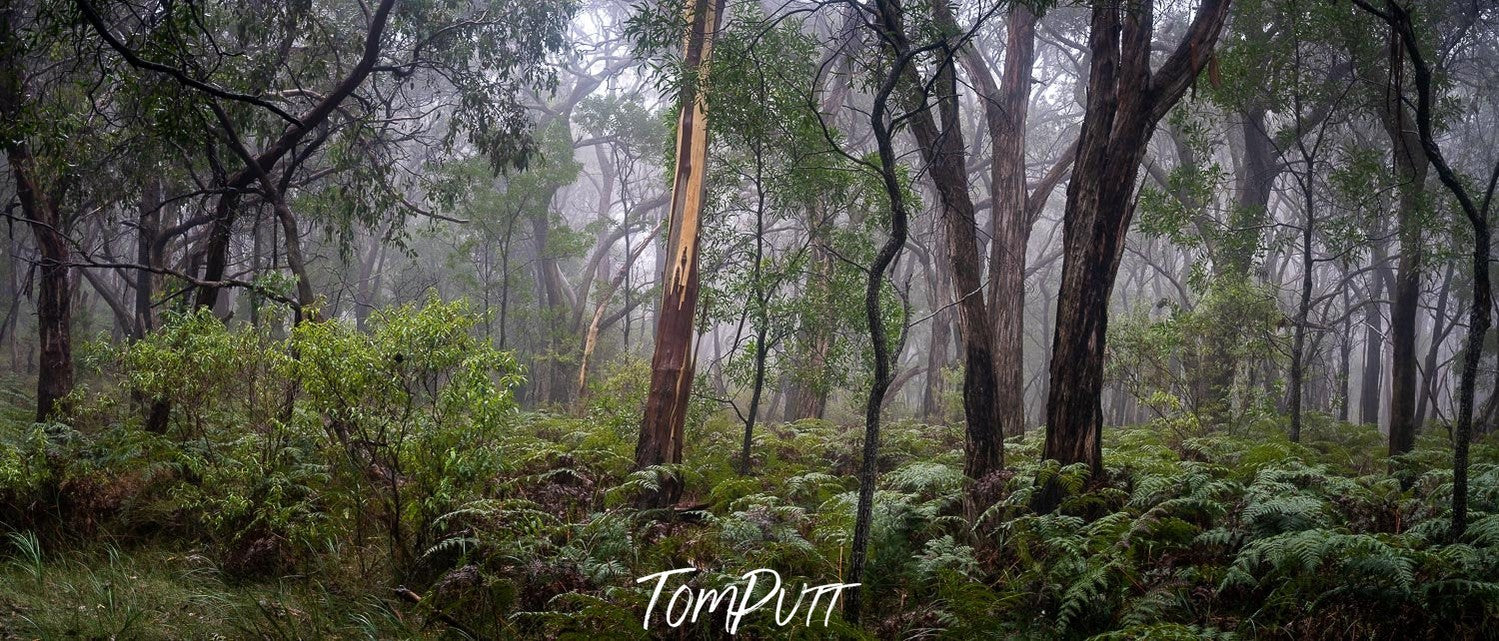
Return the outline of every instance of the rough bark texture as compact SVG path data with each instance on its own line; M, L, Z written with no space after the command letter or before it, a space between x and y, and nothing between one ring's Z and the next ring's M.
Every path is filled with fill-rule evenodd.
M1051 362L1046 444L1042 456L1067 464L1083 462L1096 474L1102 473L1101 438L1101 402L1104 348L1109 300L1134 208L1133 192L1139 166L1154 127L1183 94L1206 63L1227 15L1228 0L1206 0L1200 5L1183 41L1154 74L1149 63L1153 25L1152 2L1096 5L1092 12L1089 46L1092 55L1085 114L1068 191L1063 230L1064 255ZM1049 481L1037 497L1036 508L1044 512L1055 508L1061 497L1058 484Z
M152 250L160 229L161 213L164 197L163 187L159 179L153 179L144 186L139 211L136 260L138 264L158 268L164 266L161 256ZM155 329L158 320L152 302L161 280L160 275L142 268L135 273L134 322L131 340L139 340ZM166 431L170 415L170 404L164 400L136 398L144 407L145 428L149 431L161 433Z
M48 186L41 177L30 146L20 134L0 136L0 148L5 152L23 219L31 230L39 257L37 265L36 306L40 350L35 420L42 422L53 417L58 401L71 392L74 382L70 332L72 291L69 242L66 236L66 222L59 209L64 189L58 185ZM23 78L18 18L15 7L7 3L0 11L0 117L9 135L11 128L22 122L27 94Z
M969 55L971 76L986 95L985 113L993 148L991 171L992 208L989 300L995 343L995 372L997 387L997 418L1005 436L1024 434L1025 424L1024 401L1024 307L1026 250L1033 223L1027 189L1025 165L1025 127L1035 54L1034 43L1036 16L1023 3L1017 3L1009 14L1003 79L998 90L990 92L992 81L978 54Z
M679 117L674 181L661 304L659 308L651 380L635 456L636 468L681 462L687 408L694 371L694 323L699 291L699 221L706 190L705 178L707 143L707 102L700 90L689 90L684 96ZM690 5L688 23L691 27L685 50L685 64L704 71L724 0L696 0ZM663 478L659 490L642 495L642 505L663 506L677 502L683 488L678 478Z
M976 214L969 189L963 136L959 111L954 56L958 53L943 46L929 95L922 89L928 86L911 66L906 69L905 90L909 93L906 107L912 112L911 127L937 192L957 303L958 330L964 359L963 395L966 430L964 471L967 478L978 482L1003 467L1004 434L999 421L993 331L981 284L983 267L978 248ZM896 37L900 54L911 50L902 33ZM970 506L987 507L985 497L971 496ZM932 115L933 106L940 116L940 122Z
M12 144L7 152L12 175L16 177L16 189L23 216L32 232L40 258L38 265L38 282L35 298L39 336L39 349L36 420L43 423L54 416L59 401L70 393L74 384L74 370L71 355L71 311L72 289L69 245L64 233L64 222L54 199L49 197L38 183L32 158L26 144Z
M888 269L906 243L908 214L900 183L887 103L898 82L903 78L905 65L914 64L910 50L900 51L900 45L886 42L898 50L896 57L875 95L870 120L879 155L881 179L891 206L890 234L875 256L866 280L865 308L874 359L873 381L866 402L866 423L859 478L859 495L855 516L855 525L850 554L849 571L845 583L861 583L869 547L875 486L877 481L879 444L884 396L892 381L892 357L883 314L882 293ZM884 34L904 34L900 8L890 0L876 0ZM845 619L856 625L861 620L863 592L856 586L851 591L845 604Z
M1383 124L1392 144L1395 172L1399 185L1399 206L1397 220L1400 251L1391 306L1391 385L1389 407L1389 454L1394 455L1408 452L1413 448L1416 429L1417 375L1417 320L1422 274L1420 211L1429 163L1422 152L1419 135L1402 101L1403 93L1402 83L1404 59L1397 35L1391 33L1390 52L1390 80L1386 90Z

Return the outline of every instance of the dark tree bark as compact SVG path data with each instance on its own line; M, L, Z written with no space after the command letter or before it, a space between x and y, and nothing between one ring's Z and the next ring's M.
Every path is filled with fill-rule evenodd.
M1485 338L1490 327L1493 301L1490 277L1491 232L1488 217L1496 187L1499 183L1499 163L1495 164L1487 183L1487 189L1481 201L1476 201L1458 175L1448 164L1435 138L1432 122L1434 94L1432 73L1426 62L1409 13L1404 7L1394 0L1386 0L1382 11L1363 0L1354 0L1355 4L1389 24L1398 36L1410 62L1416 93L1415 120L1424 155L1442 182L1457 200L1473 231L1472 247L1473 297L1459 389L1457 415L1453 431L1454 451L1452 514L1450 537L1458 541L1466 532L1468 513L1468 478L1469 452L1477 378Z
M48 195L37 179L35 162L26 143L8 143L7 154L23 216L32 232L39 255L36 303L39 345L36 421L43 422L53 418L58 409L58 403L72 391L74 384L74 372L71 350L72 289L70 261L71 252L65 233L65 222L58 208L57 195Z
M152 250L159 232L164 196L164 187L158 178L147 182L143 189L139 210L136 260L137 264L158 268L164 267L162 257ZM157 326L157 315L153 306L153 298L162 277L146 268L135 272L134 325L132 340L141 340ZM166 431L170 415L170 405L166 400L137 398L138 402L144 406L145 426L148 431L162 434Z
M992 207L988 304L992 319L994 338L997 418L1004 436L1022 435L1025 429L1024 388L1024 287L1027 245L1037 215L1056 182L1044 181L1033 196L1028 191L1025 162L1025 133L1035 52L1034 44L1037 17L1024 3L1015 3L1008 15L1003 76L996 88L987 64L975 49L965 53L964 63L984 99L986 124L993 149L990 176ZM1061 166L1071 164L1071 154L1065 154Z
M1306 351L1306 336L1312 302L1313 278L1316 262L1313 252L1313 239L1317 229L1318 219L1315 204L1317 169L1317 157L1322 149L1330 120L1326 114L1337 105L1333 103L1326 104L1321 117L1312 116L1307 113L1301 91L1297 90L1292 93L1292 104L1295 127L1295 145L1299 153L1303 172L1295 177L1301 190L1304 219L1300 230L1301 278L1298 305L1296 311L1288 398L1290 421L1289 437L1292 442L1300 442L1303 422L1302 409L1307 396L1305 382L1308 365ZM1293 82L1298 86L1303 67L1302 47L1299 39L1293 39ZM1315 135L1309 137L1309 124L1317 122ZM1291 31L1297 30L1294 16Z
M1416 429L1417 357L1416 334L1422 271L1422 255L1420 217L1428 163L1422 151L1420 138L1403 102L1404 57L1398 34L1392 33L1389 49L1390 79L1386 89L1382 122L1392 144L1396 177L1399 182L1399 209L1396 217L1400 244L1397 272L1391 304L1391 385L1389 407L1389 454L1394 455L1406 453L1413 448Z
M706 188L704 180L707 148L707 102L699 87L684 92L679 118L675 173L661 302L658 314L651 380L635 455L636 468L681 462L686 415L694 371L694 328L699 290L699 224ZM705 70L725 0L693 0L688 21L691 27L683 62L690 67ZM681 497L681 481L673 476L663 479L659 489L641 496L641 505L659 507L675 503Z
M69 180L63 176L49 182L39 173L38 162L23 134L11 132L10 128L23 122L28 90L24 78L18 7L7 2L0 10L0 117L7 129L0 146L4 150L15 185L16 199L20 202L22 218L31 231L39 257L37 265L36 307L40 349L35 419L40 423L53 418L60 400L70 393L75 383L71 349L72 286L70 262L71 251L67 233L67 221L59 209Z
M1134 208L1134 190L1138 169L1154 126L1181 97L1206 64L1228 13L1229 0L1204 0L1181 42L1154 74L1149 66L1153 25L1153 2L1127 4L1101 3L1093 7L1089 40L1091 56L1086 109L1069 186L1063 229L1064 254L1052 359L1046 442L1043 457L1067 464L1083 462L1097 475L1103 473L1101 452L1103 359L1109 300ZM1036 496L1037 511L1049 512L1060 502L1060 488L1053 480Z
M746 475L751 471L751 454L754 428L758 417L766 372L768 345L770 292L764 281L763 266L765 250L765 238L766 190L763 179L764 157L760 142L754 142L756 207L754 264L753 269L754 294L755 336L754 371L751 395L745 419L739 473Z
M957 90L955 59L959 43L943 42L930 88L913 66L903 71L911 127L935 187L946 239L946 250L955 289L960 346L964 356L963 396L966 431L964 472L975 490L986 485L980 482L1003 467L1004 432L999 420L993 330L981 282L983 266L978 247L976 214L969 188ZM902 32L890 36L897 55L907 55L913 48ZM988 505L987 497L969 494L969 509L983 510ZM898 14L903 10L893 3L880 3L881 11ZM898 24L904 16L886 16L885 21ZM937 11L940 18L944 8L939 2ZM933 117L933 107L940 118Z
M866 422L859 477L859 490L847 583L861 583L868 552L875 485L877 480L879 444L884 396L892 381L892 353L884 319L882 297L887 271L906 243L909 217L901 185L888 102L897 85L906 79L905 71L917 54L904 45L904 26L899 5L893 0L877 0L880 34L888 48L897 51L874 97L870 121L879 156L879 174L891 208L890 234L878 251L868 271L864 302L874 361L873 381L866 402ZM857 586L852 588L845 604L845 619L856 625L861 618L863 591Z
M1363 366L1361 372L1359 414L1360 422L1378 425L1383 362L1382 353L1384 339L1383 316L1379 308L1378 299L1382 292L1380 279L1376 276L1371 279L1369 302L1365 303L1364 343Z
M1342 422L1349 422L1350 414L1351 370L1353 343L1352 309L1349 289L1345 287L1343 291L1343 305L1344 311L1342 326L1342 332L1338 340L1338 405L1337 412L1338 420Z
M1292 442L1300 442L1302 427L1302 409L1304 394L1305 352L1305 335L1312 295L1314 259L1312 252L1312 241L1315 223L1312 183L1314 175L1311 158L1307 157L1307 168L1303 181L1305 215L1300 236L1300 244L1302 259L1302 274L1295 322L1289 381L1288 400L1290 421L1289 438ZM1306 156L1304 145L1302 154Z

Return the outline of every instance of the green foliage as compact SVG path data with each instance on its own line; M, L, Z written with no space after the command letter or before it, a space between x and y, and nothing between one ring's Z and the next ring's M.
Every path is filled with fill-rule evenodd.
M733 467L740 424L719 412L691 423L682 464L634 470L632 453L646 367L629 361L596 375L581 418L516 412L509 393L519 379L513 360L476 336L482 320L460 304L433 302L374 314L366 334L335 322L299 325L285 339L187 315L135 346L95 350L95 366L123 375L124 388L85 392L76 427L5 424L3 500L92 506L48 515L8 538L15 549L0 568L0 605L25 616L3 629L40 637L75 629L104 636L172 637L190 630L283 639L307 634L389 638L440 637L439 613L488 638L577 638L637 634L651 590L634 578L676 567L699 568L685 583L693 589L723 587L749 569L774 568L790 586L836 582L846 570L856 499L860 427L813 420L765 425L756 437L757 473L740 476ZM1471 525L1462 540L1449 540L1450 447L1440 433L1423 434L1414 453L1391 461L1376 430L1308 415L1301 444L1285 440L1282 417L1268 416L1212 431L1178 411L1149 424L1105 431L1105 472L1038 462L1041 439L1011 440L996 504L971 523L963 514L962 427L895 422L885 429L866 584L866 626L774 626L765 615L748 618L740 632L758 638L997 638L1080 639L1475 637L1499 611L1499 446L1486 440L1473 446ZM165 434L143 433L130 402L106 402L128 390L172 399L175 417ZM686 480L685 510L637 510L629 499L671 474ZM57 523L90 528L136 547L110 552L57 535ZM1054 480L1065 494L1057 511L1041 516L1028 507L1040 484ZM397 605L387 590L402 583L425 595L420 606ZM99 612L87 621L44 600L49 593ZM319 575L324 584L290 587L265 576ZM721 618L687 629L687 638L717 638Z
M1211 281L1194 304L1186 307L1163 300L1152 309L1139 309L1109 324L1107 375L1162 417L1177 416L1184 412L1197 422L1209 425L1217 421L1237 425L1266 415L1274 398L1266 398L1264 390L1244 383L1246 368L1282 357L1286 316L1281 312L1270 289L1239 278L1222 278ZM1193 428L1184 425L1178 432L1191 432ZM1230 406L1221 407L1224 398Z

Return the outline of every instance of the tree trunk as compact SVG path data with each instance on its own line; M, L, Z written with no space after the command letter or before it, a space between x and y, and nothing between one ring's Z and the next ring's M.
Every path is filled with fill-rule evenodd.
M911 127L935 187L947 242L946 247L955 289L958 324L964 367L963 397L966 431L964 472L975 492L987 486L983 481L1003 467L1004 432L999 420L993 327L984 297L975 210L969 190L954 63L950 55L943 55L940 60L929 94L915 67L907 67L903 89L908 93L907 107L911 115ZM968 508L981 511L989 505L988 497L970 493ZM897 34L897 52L903 54L911 50L903 34ZM932 112L933 106L940 116L940 127Z
M1288 398L1290 421L1289 437L1292 442L1300 442L1302 427L1302 408L1304 395L1305 363L1305 337L1313 286L1314 257L1312 253L1312 242L1315 226L1313 179L1315 175L1312 159L1301 145L1307 166L1302 186L1304 199L1305 215L1301 231L1302 275L1294 330Z
M1053 344L1046 442L1042 456L1064 464L1085 463L1096 476L1102 473L1101 438L1101 402L1104 350L1110 295L1134 210L1134 189L1138 169L1154 126L1181 97L1207 61L1227 14L1229 0L1204 0L1183 40L1157 71L1150 71L1153 2L1094 5L1088 46L1091 54L1086 108L1069 187L1063 227L1063 263ZM1053 478L1037 495L1035 508L1048 513L1060 503L1060 488Z
M651 381L635 455L636 468L681 462L686 414L694 371L694 326L699 290L699 224L706 192L705 177L707 146L707 102L701 87L684 90L679 117L675 172L661 304L658 313ZM693 0L686 20L691 30L687 37L684 63L698 70L700 82L706 74L708 58L725 0ZM642 495L642 505L660 507L677 502L682 490L680 479L673 476L662 479L659 490Z
M944 307L951 296L950 277L946 266L934 257L929 256L926 262L930 268L928 282L929 302L933 311L928 348L925 383L922 396L921 413L923 419L929 423L944 423L946 419L943 405L944 375L949 362L948 350L952 340L950 313ZM940 236L940 229L935 232Z
M1381 293L1378 277L1372 279L1370 299L1365 308L1365 341L1360 390L1360 422L1378 425L1379 421L1380 394L1382 375L1383 320L1377 300Z
M74 384L74 370L71 355L71 337L72 289L69 245L65 235L65 224L59 212L57 201L46 193L37 180L34 161L25 142L11 145L7 154L23 216L31 229L39 255L36 307L40 349L37 391L36 422L49 421L58 411L58 403L72 391Z
M1416 336L1422 265L1421 212L1425 182L1429 164L1421 150L1421 142L1402 100L1404 60L1397 34L1390 34L1390 81L1387 87L1382 121L1392 144L1396 177L1399 182L1399 208L1397 220L1400 251L1391 307L1392 378L1389 411L1389 455L1406 454L1413 448L1416 428L1417 358Z
M576 383L576 401L580 414L587 396L587 378L589 363L596 347L599 334L602 328L604 316L613 295L625 281L636 260L650 244L642 243L629 253L601 295L585 334ZM660 229L661 224L660 223L648 234L653 237Z
M766 191L763 178L764 160L763 150L757 141L754 152L755 163L756 217L753 277L755 300L755 343L754 372L751 396L745 420L739 473L747 476L751 469L751 454L754 428L759 412L764 382L768 350L769 314L768 308L770 293L767 289L764 279Z
M985 101L986 115L993 147L991 178L992 209L989 301L995 342L996 416L1004 436L1022 435L1025 430L1024 392L1024 368L1025 276L1026 252L1033 221L1028 200L1025 165L1025 128L1035 54L1034 43L1036 17L1024 3L1016 3L1009 13L1003 78L997 93ZM977 54L973 52L970 76L977 78L980 88L993 83Z
M1345 287L1343 291L1343 305L1344 311L1343 330L1339 338L1338 414L1338 420L1342 422L1348 422L1350 417L1351 370L1353 334L1351 306L1351 298L1349 294L1349 289Z
M1434 401L1434 393L1437 376L1437 365L1440 347L1452 327L1446 321L1447 308L1449 303L1451 284L1454 273L1454 266L1449 263L1437 297L1437 304L1433 314L1431 337L1422 367L1423 375L1414 424L1418 429L1425 423L1428 409Z
M30 145L14 128L22 127L28 98L22 60L21 25L14 23L20 10L7 3L0 10L0 84L0 118L7 122L12 131L0 144L6 155L23 219L31 229L39 256L36 304L40 351L35 419L43 423L55 415L59 401L71 392L75 381L71 354L71 286L70 247L66 234L66 222L58 209L65 189L59 184L50 188L38 171L38 161L33 157Z
M537 257L534 266L538 297L543 306L538 331L542 334L545 350L536 357L532 378L538 386L536 400L544 404L565 403L568 393L562 358L565 350L563 339L572 310L568 300L562 274L556 258L550 254L549 246L551 197L547 197L544 208L530 216L533 240Z
M1457 416L1453 432L1454 439L1451 540L1460 540L1466 530L1468 514L1468 482L1469 450L1478 369L1491 320L1492 294L1490 275L1491 233L1488 216L1499 175L1499 164L1492 170L1481 205L1476 202L1457 174L1448 164L1434 136L1432 122L1432 103L1435 99L1431 69L1427 66L1409 12L1395 1L1386 2L1382 12L1362 0L1355 0L1355 4L1386 22L1398 36L1409 59L1417 92L1415 119L1424 154L1441 181L1458 201L1473 232L1472 260L1473 292L1468 334L1459 386Z
M881 178L890 206L890 235L879 249L867 273L864 304L874 363L873 379L866 402L866 420L859 475L859 485L847 583L859 584L862 580L870 539L875 486L878 474L878 455L884 395L892 380L892 359L884 318L883 293L887 270L905 245L908 231L908 213L900 181L888 104L890 96L905 77L906 66L917 64L909 48L894 44L895 56L873 99L870 121L878 152ZM904 28L900 7L891 0L876 0L881 29L888 39L904 40ZM856 584L845 603L845 619L856 626L861 618L863 592Z

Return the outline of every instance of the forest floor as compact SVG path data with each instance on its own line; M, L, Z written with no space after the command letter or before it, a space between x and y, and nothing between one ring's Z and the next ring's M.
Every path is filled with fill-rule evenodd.
M789 585L835 583L847 566L860 429L821 420L758 426L753 475L734 471L741 424L715 413L692 429L683 468L691 511L635 510L629 497L658 480L659 469L631 473L633 404L604 397L583 418L526 412L480 448L497 447L500 471L423 523L424 537L405 562L394 562L375 502L342 503L337 474L254 471L254 459L227 446L245 435L202 435L222 449L144 439L127 426L41 431L10 411L0 425L0 507L19 524L0 535L0 639L170 639L465 638L457 626L485 638L644 638L667 634L658 609L648 633L641 624L651 592L635 578L678 567L698 567L694 587L725 586L750 569L775 568ZM1039 432L1009 441L1002 499L973 525L963 515L962 428L896 421L883 440L864 626L855 629L839 619L778 627L766 611L745 618L740 638L1327 639L1484 638L1499 612L1499 446L1492 435L1473 448L1472 524L1464 538L1451 542L1446 531L1451 488L1450 448L1441 428L1427 429L1413 454L1389 460L1377 430L1312 416L1300 445L1285 440L1283 419L1269 416L1209 431L1187 417L1105 431L1106 478L1089 479L1085 470L1038 465ZM263 513L253 523L215 521L213 510L232 512L240 494L289 514L270 529ZM1057 478L1069 494L1057 512L1040 516L1028 508L1038 479ZM726 638L722 617L670 631L674 638ZM39 444L54 476L25 480L27 443ZM397 597L398 584L428 596L419 606ZM202 461L167 464L202 450ZM251 558L270 545L271 562Z

